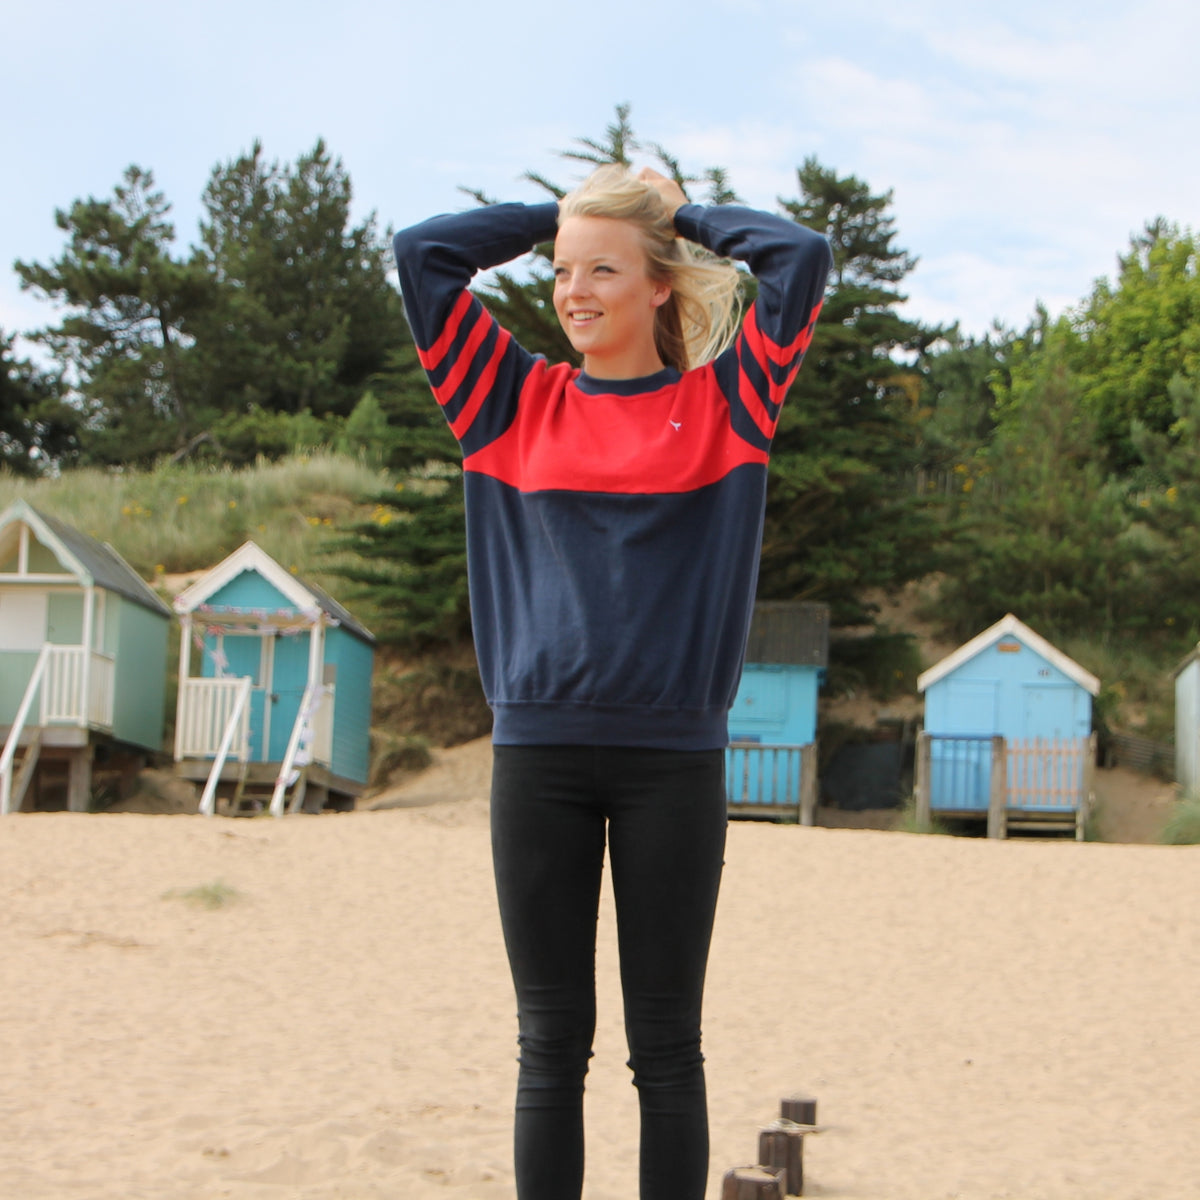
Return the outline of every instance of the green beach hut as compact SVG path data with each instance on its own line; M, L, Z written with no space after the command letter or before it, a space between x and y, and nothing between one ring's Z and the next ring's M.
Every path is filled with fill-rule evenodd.
M162 751L170 609L113 548L18 499L0 517L0 814L38 808L86 811L91 808L97 775L130 780L150 754Z

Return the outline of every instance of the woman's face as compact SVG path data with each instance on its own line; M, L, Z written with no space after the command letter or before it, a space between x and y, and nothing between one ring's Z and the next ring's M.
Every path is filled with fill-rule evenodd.
M648 259L637 228L629 222L605 217L575 216L564 219L556 237L554 261L554 303L557 316L573 347L584 356L584 369L595 378L638 378L662 370L663 364L654 345L654 313L670 295L669 285L652 281L648 273Z

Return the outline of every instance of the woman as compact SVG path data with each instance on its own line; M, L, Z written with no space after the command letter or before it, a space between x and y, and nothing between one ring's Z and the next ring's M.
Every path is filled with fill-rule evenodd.
M605 838L613 876L627 1034L641 1118L641 1200L700 1200L708 1171L707 1117L700 1040L701 997L726 836L723 754L754 599L770 444L782 401L809 343L832 259L824 238L790 221L741 208L691 205L678 186L656 172L603 167L558 204L498 205L426 221L394 239L402 292L422 363L463 451L472 621L481 675L493 716L492 841L500 912L518 1000L520 1061L514 1132L519 1200L579 1200L583 1176L582 1093L595 1023L594 942ZM554 238L555 311L584 368L552 364L523 350L467 289L475 272L504 263ZM728 350L737 282L734 266L691 252L686 241L747 263L759 281L759 294Z

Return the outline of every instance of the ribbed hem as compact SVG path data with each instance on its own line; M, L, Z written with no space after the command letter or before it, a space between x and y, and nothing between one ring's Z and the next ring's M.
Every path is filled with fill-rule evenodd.
M700 710L659 709L648 707L526 703L522 704L494 704L493 744L502 745L599 745L691 750L720 749L728 744L728 713L726 709Z

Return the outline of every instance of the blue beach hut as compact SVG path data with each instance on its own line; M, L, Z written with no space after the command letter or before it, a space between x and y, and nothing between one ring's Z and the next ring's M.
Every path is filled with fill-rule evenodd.
M813 824L816 798L816 746L818 693L828 662L829 606L810 602L767 601L755 604L741 679L729 719L730 744L725 758L729 811L734 815L797 817L803 824Z
M919 816L986 817L990 836L1002 836L1015 828L1072 829L1081 838L1088 806L1096 745L1092 731L1092 702L1100 687L1099 680L1010 613L918 677L918 690L926 695L924 729L918 744L916 791Z
M269 805L271 812L352 808L368 779L374 637L341 605L322 590L290 574L253 542L248 542L177 596L174 607L181 623L179 682L174 757L179 775L206 784L199 809L211 815L220 797L231 812L257 811Z
M167 606L114 549L19 499L0 515L0 813L39 808L88 811L98 775L111 778L118 787L131 780L150 755L162 752L165 706L167 645L171 614Z

